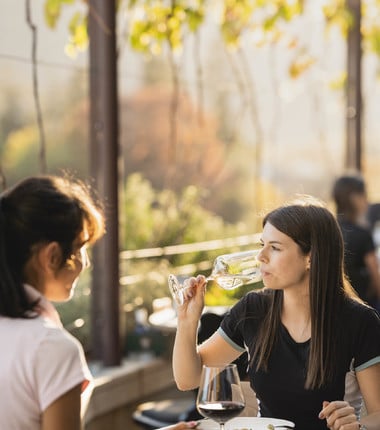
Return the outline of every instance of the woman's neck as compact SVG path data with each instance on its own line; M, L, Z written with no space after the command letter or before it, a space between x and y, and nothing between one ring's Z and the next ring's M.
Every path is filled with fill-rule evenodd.
M292 338L297 342L304 342L311 338L311 333L310 304L308 291L296 291L284 291L283 308L282 307L281 319L282 323L287 329Z

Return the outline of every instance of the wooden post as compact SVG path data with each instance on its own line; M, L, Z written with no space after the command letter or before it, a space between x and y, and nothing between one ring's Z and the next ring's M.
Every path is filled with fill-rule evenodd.
M101 360L105 366L119 365L121 360L119 316L119 248L118 215L118 118L117 83L116 28L116 11L115 0L90 0L89 4L90 70L90 131L91 173L96 182L96 187L105 206L107 229L106 235L94 247L93 260L92 303L91 313L92 351L95 359Z
M360 28L361 24L361 0L347 0L347 6L351 13L353 18L353 25L348 32L347 51L347 100L346 123L346 151L345 164L347 169L355 169L361 172L362 164L361 156L362 154L362 144L361 127L362 107L361 84L361 61L362 53L361 40L362 40Z

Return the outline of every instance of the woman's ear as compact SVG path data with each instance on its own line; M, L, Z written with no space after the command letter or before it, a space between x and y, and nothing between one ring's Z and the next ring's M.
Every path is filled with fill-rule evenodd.
M62 252L60 247L58 243L54 241L49 243L43 247L40 251L40 261L43 266L48 269L55 271L61 266L62 258Z
M61 248L57 242L50 242L50 243L41 245L40 243L34 250L24 269L24 281L29 284L32 285L42 293L44 293L46 283L51 279L56 277L57 272L61 266L62 254Z
M311 253L309 253L306 257L306 270L310 270L311 264Z

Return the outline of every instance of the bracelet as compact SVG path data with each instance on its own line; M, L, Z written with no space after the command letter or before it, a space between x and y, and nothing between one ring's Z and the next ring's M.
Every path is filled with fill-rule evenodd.
M367 427L364 425L360 423L359 424L359 430L367 430Z

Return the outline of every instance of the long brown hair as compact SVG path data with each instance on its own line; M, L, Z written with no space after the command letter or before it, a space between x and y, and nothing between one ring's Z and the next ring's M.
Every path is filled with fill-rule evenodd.
M350 297L359 300L344 274L343 263L343 255L344 247L341 231L333 214L319 201L315 199L307 198L280 207L267 214L263 221L263 227L268 222L280 231L288 236L296 242L304 255L310 253L310 286L311 340L305 387L310 389L319 388L332 379L335 372L335 352L337 333L337 316L344 300ZM283 296L283 291L271 291L269 308L255 342L252 360L257 359L258 367L267 370L269 357L280 325Z

